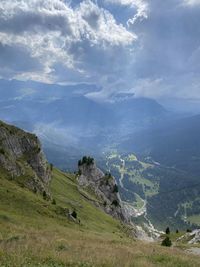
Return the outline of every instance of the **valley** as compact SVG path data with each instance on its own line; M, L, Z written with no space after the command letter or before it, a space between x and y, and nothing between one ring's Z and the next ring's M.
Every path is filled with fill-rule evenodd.
M135 218L139 218L143 217L143 220L139 222L139 226L143 225L143 227L149 235L150 238L155 238L157 237L162 233L155 229L151 222L148 218L147 211L147 196L149 196L149 191L144 191L148 185L151 188L151 194L153 189L157 187L150 181L146 179L141 176L142 171L153 167L153 165L148 163L142 162L137 159L136 155L132 154L123 157L115 152L108 156L107 157L107 161L106 165L109 171L114 172L116 176L118 171L119 175L115 177L119 177L119 190L121 194L122 200L124 207L132 219L133 222L135 222ZM142 199L141 195L140 197L140 192L136 193L134 189L130 190L129 187L125 187L127 186L126 178L127 179L134 184L141 187L144 194ZM136 172L135 168L136 164L138 167ZM116 164L120 162L120 166Z
M200 164L199 129L199 115L189 117L173 113L167 110L155 100L144 98L136 98L132 95L115 94L115 102L96 102L86 96L91 89L91 85L83 84L76 86L53 86L41 83L28 81L22 82L14 80L10 81L0 80L1 103L0 114L4 120L36 134L40 139L45 153L49 162L65 172L76 172L77 162L83 155L89 155L95 158L98 164L104 172L110 172L117 180L122 200L138 225L146 223L150 226L150 222L157 229L162 232L168 224L173 230L180 229L185 230L189 228L194 229L199 226L200 202L199 168ZM29 93L19 97L21 90L25 87L30 88ZM5 91L10 90L8 95Z
M13 126L0 122L0 129L0 230L0 267L89 267L156 266L163 264L168 267L199 266L199 255L191 257L190 253L197 253L199 238L198 229L190 235L181 230L179 234L173 231L169 235L173 242L173 247L167 248L161 245L162 240L167 237L164 233L155 229L152 223L152 218L148 208L149 199L158 194L158 181L151 175L143 178L145 172L155 167L153 163L141 160L135 154L125 155L120 154L115 151L105 157L108 172L104 172L97 167L93 158L84 156L77 164L77 171L73 173L63 172L47 162L43 153L39 139L34 135ZM116 179L109 173L115 172ZM135 186L134 191L130 189Z
M182 229L187 228L194 228L199 226L198 215L193 215L189 216L192 212L193 203L199 199L191 196L189 202L185 202L185 199L177 199L173 197L179 192L185 194L190 189L178 184L178 188L171 191L163 187L163 182L165 185L169 176L174 177L174 179L180 178L185 179L185 173L177 169L163 166L157 162L154 161L149 157L143 160L139 160L135 154L120 154L115 151L107 155L106 167L116 178L118 182L120 194L123 202L132 217L134 222L142 224L146 227L149 226L152 230L154 224L161 232L164 228L164 222L169 215L165 215L165 217L159 216L159 208L162 213L162 207L169 204L169 199L170 198L160 198L164 195L169 196L173 199L173 203L170 202L173 206L173 208L170 212L172 215L169 221L166 222L174 229L178 228ZM166 209L166 214L170 211ZM154 201L159 198L158 202Z

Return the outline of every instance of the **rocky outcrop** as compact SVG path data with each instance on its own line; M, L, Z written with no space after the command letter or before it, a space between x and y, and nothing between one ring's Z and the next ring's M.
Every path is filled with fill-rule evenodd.
M182 242L187 242L189 244L199 244L200 242L200 229L196 229L191 232L189 232L185 234L179 238L178 237L177 242L181 241Z
M118 187L116 183L115 178L113 177L109 174L105 174L98 168L96 166L93 159L84 157L86 158L79 162L79 171L78 182L81 187L92 189L92 190L98 198L99 200L100 205L104 210L107 213L114 217L123 221L124 222L128 222L128 219L125 211L122 204L118 191Z
M195 229L197 230L192 231L192 233L190 233L190 237L192 238L189 242L189 244L196 244L200 243L200 229Z
M47 162L41 148L41 145L38 139L35 135L28 133L13 126L8 125L0 121L0 172L9 178L15 180L22 185L27 187L32 190L41 192L46 191L44 192L48 193L48 187L51 176L51 172Z

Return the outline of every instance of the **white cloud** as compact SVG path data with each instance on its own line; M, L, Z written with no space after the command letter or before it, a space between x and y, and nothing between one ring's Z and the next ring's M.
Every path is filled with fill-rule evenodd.
M200 80L198 75L195 75L191 73L188 73L183 76L181 75L177 76L175 81L173 76L169 77L153 79L139 79L136 83L131 90L127 91L130 93L131 91L137 97L148 97L159 100L160 99L168 99L172 98L177 99L189 99L193 101L195 100L198 101L200 100L200 94L199 96L200 88ZM178 89L181 88L181 90Z
M178 97L183 95L187 97L191 96L199 96L199 86L200 82L198 78L200 65L199 39L200 33L198 21L200 14L199 4L200 0L167 0L163 1L157 0L73 0L0 0L0 77L9 79L14 78L22 80L28 79L51 83L80 83L84 82L95 83L104 90L89 96L104 99L108 98L116 92L126 91L130 89L138 96L144 96L156 98L167 97L171 95Z
M146 0L105 0L106 2L119 5L126 6L130 6L132 8L136 9L136 12L133 18L128 19L127 23L128 25L133 24L139 19L147 19L148 17L148 4Z
M200 5L200 0L184 0L184 4L187 5L191 6Z
M21 100L25 98L33 95L36 91L34 89L30 88L23 88L19 90L19 94L20 92L19 96L15 97L14 96L14 100Z
M96 50L101 51L116 49L115 47L121 47L125 49L133 43L138 38L135 34L122 25L117 23L113 15L108 11L100 7L89 0L83 0L80 4L73 8L68 3L61 0L32 0L28 1L22 0L0 0L0 44L3 47L8 46L15 51L16 47L27 50L27 57L37 62L40 67L36 70L28 69L25 63L23 71L13 70L11 63L4 71L0 65L0 72L6 71L8 77L10 72L10 78L25 79L31 79L49 82L59 81L59 73L56 73L56 66L60 65L64 70L75 73L72 75L83 77L87 80L87 72L89 71L84 69L84 62L82 62L83 54L87 52L86 47L96 48ZM0 76L5 76L1 72Z
M85 29L83 28L83 32L84 36L90 40L94 44L98 44L99 42L104 45L106 44L115 45L129 45L136 39L136 35L130 32L123 26L117 24L112 14L106 10L100 8L91 1L83 1L78 9L76 9L76 14L80 19L80 21L84 22Z

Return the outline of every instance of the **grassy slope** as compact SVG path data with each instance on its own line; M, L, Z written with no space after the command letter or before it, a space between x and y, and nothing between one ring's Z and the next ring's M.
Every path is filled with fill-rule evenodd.
M5 174L0 173L0 267L28 266L35 267L39 266L46 267L52 267L77 266L81 267L100 266L111 266L115 267L132 266L178 266L182 267L191 266L199 266L199 258L185 255L175 248L167 249L161 247L155 244L147 244L130 239L126 236L124 227L118 222L95 207L91 204L79 193L75 179L72 175L66 175L54 169L53 179L51 185L53 197L56 199L57 205L53 205L45 200L40 196L20 187L15 183L4 178ZM59 209L59 206L70 209L76 209L78 216L81 221L81 225L68 221L67 218L56 213Z

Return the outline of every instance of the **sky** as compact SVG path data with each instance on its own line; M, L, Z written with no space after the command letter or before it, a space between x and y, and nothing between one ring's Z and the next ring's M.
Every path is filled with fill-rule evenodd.
M87 93L88 97L101 101L111 98L118 93L128 93L133 94L137 97L148 97L156 99L179 99L200 101L200 0L90 0L0 0L0 78L6 79L31 80L54 84L75 84L84 83L97 85L102 90Z

